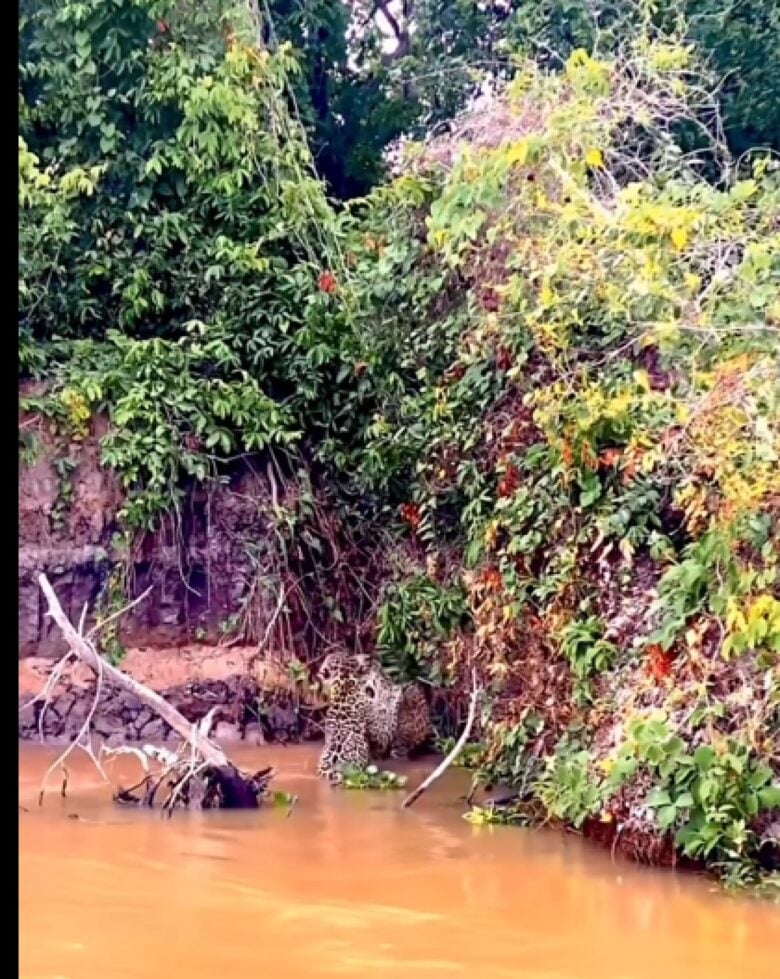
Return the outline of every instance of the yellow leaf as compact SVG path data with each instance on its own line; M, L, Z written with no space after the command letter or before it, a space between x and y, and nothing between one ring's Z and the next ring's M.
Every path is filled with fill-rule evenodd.
M691 412L688 406L683 403L678 403L675 408L675 418L681 423L687 422L691 416Z
M660 343L677 340L679 336L679 328L676 322L670 321L671 322L659 323L655 329L655 338Z
M601 151L597 148L589 148L585 155L585 162L589 167L598 168L603 167L603 156Z
M523 139L516 142L509 147L506 153L506 157L507 161L510 165L515 164L524 165L528 156L528 144L527 140Z
M688 240L688 232L683 228L679 227L673 229L671 232L671 239L676 248L681 251L685 248Z
M646 370L641 369L634 372L634 382L645 391L650 391L650 382L648 374Z

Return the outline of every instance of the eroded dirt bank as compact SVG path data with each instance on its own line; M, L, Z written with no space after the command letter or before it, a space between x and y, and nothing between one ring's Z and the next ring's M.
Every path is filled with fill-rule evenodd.
M157 533L136 536L129 547L122 543L120 513L125 497L115 473L101 465L101 441L109 429L105 417L90 418L82 437L64 436L52 421L36 411L34 399L19 414L18 594L19 738L73 739L93 710L95 679L80 665L65 670L43 715L40 704L24 707L40 692L67 645L49 618L37 577L46 574L67 616L76 624L86 608L85 626L120 607L148 592L145 598L118 619L115 651L126 650L121 668L165 697L190 720L198 720L215 705L222 707L217 733L224 738L298 740L318 735L318 707L300 703L300 688L292 684L286 663L308 658L312 645L311 620L297 617L293 601L286 610L287 649L257 664L254 654L278 611L274 591L257 585L268 573L265 545L269 538L268 510L273 494L273 475L251 461L242 461L232 472L186 494L176 513L164 519ZM108 741L158 740L167 737L166 725L132 697L105 686L92 715L92 731ZM41 390L30 383L20 389L20 399L34 398ZM230 636L243 635L247 645L231 645Z
M195 642L219 642L243 616L249 642L263 632L273 612L274 598L256 585L263 570L263 546L269 535L267 515L271 492L268 474L246 461L205 488L187 492L177 511L163 520L158 533L137 536L130 546L121 542L119 514L125 498L116 474L101 465L101 441L108 429L106 418L94 416L82 438L63 437L50 421L32 411L19 412L20 453L18 527L18 645L20 657L56 657L65 652L65 644L47 616L37 575L46 573L66 613L75 623L86 606L88 623L111 596L111 575L121 571L120 599L133 599L150 588L148 597L120 619L120 639L126 647L158 646L169 648ZM37 389L29 384L20 390L20 398L35 396ZM308 637L295 635L293 639L304 644Z
M316 701L302 697L299 689L282 667L255 661L255 647L185 646L166 649L143 647L129 650L121 665L128 674L165 697L190 721L197 721L216 705L221 706L216 733L221 740L243 740L255 744L271 741L309 740L320 735L321 710ZM29 705L35 696L41 692L54 664L50 657L26 657L19 661L19 736L23 741L36 739L42 734L48 740L69 741L78 733L93 708L92 731L110 744L125 741L161 741L170 734L166 724L130 695L104 684L95 706L96 681L90 670L80 664L67 666L45 712L40 703Z

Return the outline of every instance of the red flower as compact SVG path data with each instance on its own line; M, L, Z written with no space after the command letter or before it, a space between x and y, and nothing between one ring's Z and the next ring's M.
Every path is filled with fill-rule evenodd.
M480 298L483 309L488 312L496 312L499 307L499 297L493 288L487 288L482 293Z
M448 368L445 373L443 378L445 382L452 383L459 381L464 376L466 368L464 364L457 362Z
M416 531L421 521L421 515L418 505L411 503L404 503L399 509L401 517L409 524L412 529Z
M657 681L661 681L671 673L672 665L672 660L670 656L661 649L660 645L652 645L647 648L647 662L645 668L647 674Z
M599 457L599 462L602 466L607 467L613 466L619 462L621 458L621 450L614 448L610 448L603 450Z
M512 357L510 351L505 347L501 346L498 351L497 360L497 365L500 370L505 371L509 370L512 365Z
M317 281L318 288L327 294L332 294L336 292L337 288L337 283L335 277L328 271L324 271L319 274Z
M498 495L502 497L512 496L519 486L520 482L520 476L516 467L510 463L506 468L504 475L500 480L498 486Z
M503 579L501 574L497 568L488 568L483 572L482 579L482 584L490 590L495 591L501 590L503 585Z

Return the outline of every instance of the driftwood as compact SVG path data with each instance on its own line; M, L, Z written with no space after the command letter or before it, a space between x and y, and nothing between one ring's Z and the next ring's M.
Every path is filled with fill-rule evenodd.
M106 777L100 762L93 749L90 728L104 680L130 693L162 719L181 738L182 744L177 753L156 750L146 745L144 751L126 747L115 751L102 747L100 756L130 752L138 757L147 774L133 789L118 789L114 799L121 804L153 804L160 785L167 784L168 791L162 809L169 812L177 805L229 808L256 808L274 773L270 768L248 776L234 767L220 747L208 737L217 710L212 710L199 724L192 724L161 696L111 664L97 652L92 637L104 622L85 635L83 629L86 609L82 614L78 630L67 618L46 576L41 573L38 580L48 605L48 612L66 639L69 651L55 667L41 695L46 703L67 662L74 658L88 665L96 674L97 685L91 709L78 735L48 769L43 778L39 801L42 802L48 776L58 767L64 772L62 794L67 786L68 773L64 761L78 747L87 753L102 776ZM150 773L147 758L155 761L160 768L154 773ZM133 790L143 787L145 791L143 799L133 795Z
M441 776L460 754L468 741L476 718L477 707L482 695L482 688L477 684L476 673L472 672L472 691L470 697L468 713L463 731L451 750L433 772L428 775L421 784L406 797L402 804L402 808L407 808L413 805L422 794Z

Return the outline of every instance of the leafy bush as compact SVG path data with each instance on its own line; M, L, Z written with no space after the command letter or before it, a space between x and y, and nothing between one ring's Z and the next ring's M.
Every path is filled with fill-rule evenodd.
M766 771L780 771L776 744L753 733L777 722L775 589L780 415L775 371L780 275L776 213L780 198L777 166L759 153L735 166L716 137L701 158L679 154L679 127L697 125L714 104L697 84L696 67L687 47L639 37L619 56L598 61L578 51L555 76L526 64L502 100L460 120L456 131L410 151L404 174L365 203L352 245L367 315L362 336L378 410L364 425L357 484L406 505L406 533L422 554L460 555L471 639L447 644L495 695L483 774L527 787L532 757L543 760L532 789L548 813L577 825L609 808L621 786L652 831L674 830L680 851L713 860L754 859L751 823L773 793L762 793ZM745 772L717 768L724 795L699 802L688 781L668 806L643 806L637 773L667 792L656 751L689 756L715 731ZM599 766L610 758L606 724L628 725L645 704L684 718L673 734L651 733L654 746L621 782L607 779ZM419 634L401 581L379 619L406 656L442 661L443 634ZM425 584L427 615L438 621L436 588ZM712 696L743 683L753 694ZM582 732L574 742L561 738L573 723ZM415 569L406 579L413 593L422 579ZM742 661L740 681L730 663L738 655ZM717 186L702 177L720 167ZM529 732L522 718L539 720Z
M762 811L780 809L780 784L773 784L772 768L758 759L749 746L734 738L719 738L715 744L702 742L692 751L678 733L672 733L665 717L661 716L637 718L629 725L628 736L610 766L610 784L616 785L632 777L643 768L651 774L655 785L646 800L661 831L676 831L675 841L686 856L717 861L722 864L756 858L757 840L749 825Z
M163 0L88 2L24 5L21 18L20 79L20 365L24 372L45 377L50 389L46 413L87 418L96 410L107 410L113 429L104 446L104 462L118 470L132 493L124 514L129 526L147 527L177 498L184 477L205 478L218 462L242 453L297 443L303 431L333 425L338 411L339 346L346 316L329 260L338 258L336 220L312 171L305 142L284 101L286 78L296 67L284 47L272 56L254 49L238 5L211 0L196 10Z
M463 590L458 586L445 587L421 575L392 585L388 588L377 614L378 627L377 642L383 666L391 677L401 680L414 680L422 678L439 685L447 680L440 654L442 643L466 622L467 612Z

